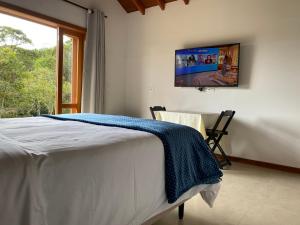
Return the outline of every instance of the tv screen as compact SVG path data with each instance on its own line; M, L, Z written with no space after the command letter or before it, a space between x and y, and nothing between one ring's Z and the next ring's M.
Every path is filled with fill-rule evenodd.
M175 55L176 60L175 67L175 86L178 87L233 87L238 86L239 64L240 44L226 44L228 45L193 48L189 49L176 50Z

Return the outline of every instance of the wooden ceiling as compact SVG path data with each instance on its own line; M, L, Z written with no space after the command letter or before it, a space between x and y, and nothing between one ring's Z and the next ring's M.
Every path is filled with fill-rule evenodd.
M158 6L162 9L160 10L165 10L165 5L168 3L173 2L178 0L119 0L117 1L120 3L127 13L135 12L136 11L140 11L142 15L146 15L145 14L146 9L151 7ZM189 0L180 0L178 1L182 1L185 5L189 4Z

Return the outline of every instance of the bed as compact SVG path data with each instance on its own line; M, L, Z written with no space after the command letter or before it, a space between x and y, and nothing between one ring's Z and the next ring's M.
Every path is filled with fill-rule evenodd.
M158 136L148 132L120 127L98 125L72 120L60 120L47 117L0 119L0 224L7 225L107 225L135 225L148 224L164 212L176 206L199 193L211 207L220 189L220 182L196 185L186 191L170 204L166 196L165 153L164 145Z

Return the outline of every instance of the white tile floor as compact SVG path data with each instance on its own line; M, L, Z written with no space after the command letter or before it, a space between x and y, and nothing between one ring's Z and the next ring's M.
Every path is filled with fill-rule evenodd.
M300 174L294 174L253 166L238 163L234 163L230 170L224 171L223 182L220 193L215 203L214 209L209 208L198 195L186 203L185 210L185 217L183 221L179 221L177 215L177 209L173 211L160 220L155 223L155 225L175 225L179 224L184 225L300 225Z

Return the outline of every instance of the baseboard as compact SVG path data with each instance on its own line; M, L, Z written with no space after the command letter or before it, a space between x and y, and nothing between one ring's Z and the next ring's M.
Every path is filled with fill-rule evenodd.
M228 156L229 159L234 162L238 162L246 164L258 166L266 168L278 170L291 173L295 173L300 174L300 168L286 166L284 165L274 164L272 163L259 161L247 159L242 158L233 156ZM217 155L217 157L220 157L220 155Z

